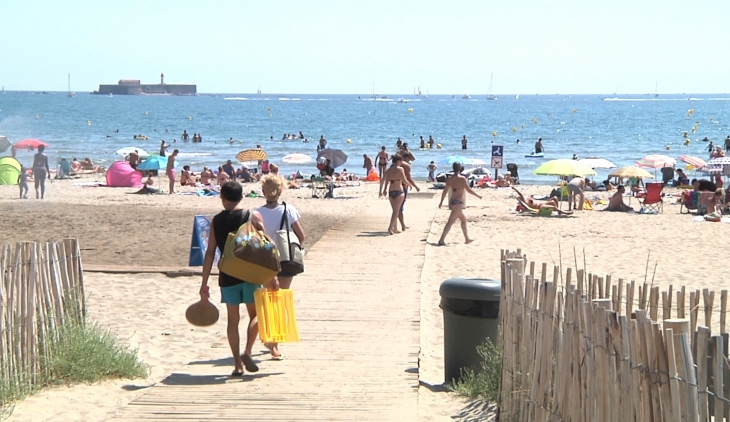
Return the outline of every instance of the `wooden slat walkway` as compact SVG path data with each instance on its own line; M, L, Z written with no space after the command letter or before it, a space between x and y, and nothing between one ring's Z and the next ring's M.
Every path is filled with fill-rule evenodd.
M434 214L433 207L412 207L407 217L408 231L390 237L385 230L389 216L389 207L386 201L378 201L330 231L307 253L306 272L294 280L296 310L301 342L281 345L286 358L282 361L270 361L267 354L254 356L259 362L260 372L237 379L226 376L232 369L232 359L225 339L205 351L201 358L157 384L122 409L114 420L140 421L165 420L257 420L302 421L345 420L356 421L377 420L418 421L418 366L419 344L420 275L424 260L425 240ZM258 342L254 350L265 350ZM245 335L243 320L240 332ZM419 208L431 209L418 213Z

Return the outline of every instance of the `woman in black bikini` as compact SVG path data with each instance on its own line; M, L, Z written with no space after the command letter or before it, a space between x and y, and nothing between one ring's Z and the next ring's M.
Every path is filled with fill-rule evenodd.
M404 187L412 187L406 178L405 171L399 165L403 158L398 154L394 154L391 158L392 164L384 173L384 186L381 192L381 196L387 192L392 209L392 213L388 230L389 234L401 233L397 229L398 216L405 198Z
M379 178L382 180L384 177L384 173L385 173L388 160L389 159L388 154L386 151L386 147L382 145L381 150L377 155L379 172Z

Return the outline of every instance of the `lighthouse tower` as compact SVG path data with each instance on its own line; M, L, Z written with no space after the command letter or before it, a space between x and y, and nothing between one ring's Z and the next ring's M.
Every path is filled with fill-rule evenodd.
M160 84L163 85L164 85L164 73L160 73L162 74L160 76L161 80Z

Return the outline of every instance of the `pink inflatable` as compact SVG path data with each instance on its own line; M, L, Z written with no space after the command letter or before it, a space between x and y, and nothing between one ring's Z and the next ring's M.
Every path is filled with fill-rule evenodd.
M127 161L117 161L109 167L106 174L107 186L112 187L142 187L142 174L131 167Z

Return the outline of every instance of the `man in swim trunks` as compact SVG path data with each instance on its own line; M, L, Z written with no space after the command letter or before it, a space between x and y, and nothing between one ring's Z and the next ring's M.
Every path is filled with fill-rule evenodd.
M161 140L160 150L159 154L161 157L165 157L167 148L169 148L170 145L165 143L165 141L163 140Z
M362 168L366 169L366 176L369 175L373 168L373 163L372 158L367 155L368 154L363 154L364 163Z
M174 189L176 177L176 173L174 169L175 165L175 160L179 152L176 148L168 158L166 172L166 174L169 180L169 194L175 194Z
M461 173L461 164L455 161L452 166L454 175L448 178L444 188L439 206L440 209L449 190L452 193L449 205L451 212L438 243L439 246L446 246L445 238L454 223L457 219L461 221L461 226L465 239L465 243L470 243L474 240L468 237L467 228L467 219L463 212L466 191L467 192L481 199L483 198L471 189L465 177Z
M541 136L535 144L535 149L534 153L536 154L540 154L544 152L544 148L542 143L542 139Z
M413 180L411 174L411 163L415 158L410 151L405 150L405 152L401 153L403 159L399 166L403 168L405 175L405 179L408 183L407 185L404 181L403 187L404 193L404 198L398 218L401 224L402 230L404 231L408 228L404 222L404 211L409 189L408 190L409 186L413 186L420 193L420 189Z
M398 137L395 146L398 151L396 151L396 153L399 152L402 147L403 143L400 137Z
M465 135L463 135L463 137L461 141L461 144L462 150L467 150L467 145L468 141Z
M432 135L429 135L428 147L429 149L433 149L433 148L435 141Z
M608 207L604 210L609 211L628 212L635 210L624 203L623 199L623 195L625 191L625 187L622 185L617 186L617 192L613 194L609 202Z
M48 161L48 157L44 154L45 146L40 144L38 147L38 152L34 155L33 168L33 174L36 193L36 199L44 199L45 187L45 182L46 178L51 179L50 171Z

